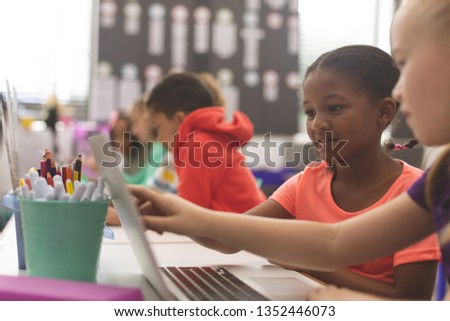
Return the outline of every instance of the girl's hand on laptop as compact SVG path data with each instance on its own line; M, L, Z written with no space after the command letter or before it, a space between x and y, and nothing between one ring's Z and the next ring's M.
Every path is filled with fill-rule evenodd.
M138 208L141 214L145 215L142 219L147 228L155 231L159 233L166 231L191 236L197 236L199 227L202 221L201 216L208 210L198 206L170 193L160 193L142 186L129 185L129 190L136 199Z
M288 265L283 263L280 263L276 261L269 259L268 258L268 262L274 265L276 265L288 270L292 270L297 271L295 270L300 270L300 268L292 265Z

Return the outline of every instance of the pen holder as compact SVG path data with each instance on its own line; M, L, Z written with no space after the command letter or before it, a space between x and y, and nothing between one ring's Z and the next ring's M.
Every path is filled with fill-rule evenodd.
M82 281L95 282L103 233L109 200L87 202L41 201L20 199L20 203L24 242L25 253L28 275L33 276L56 278Z
M19 269L26 269L25 257L24 254L23 237L21 219L21 213L19 203L15 194L11 193L6 193L2 198L2 205L7 208L13 211L14 221L15 221L16 239L17 246L18 262Z

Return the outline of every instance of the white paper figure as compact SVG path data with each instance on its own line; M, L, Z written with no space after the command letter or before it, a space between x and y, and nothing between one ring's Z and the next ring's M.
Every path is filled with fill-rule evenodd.
M300 80L300 76L298 72L294 71L290 72L286 75L286 83L287 87L294 90L298 90L300 86L301 81Z
M125 4L123 9L124 17L124 33L128 35L135 35L139 34L140 30L141 16L142 11L141 6L139 3L135 2L130 2L126 4Z
M243 65L245 69L257 69L259 66L260 42L265 36L264 30L258 27L259 19L258 14L252 11L247 11L243 17L244 27L241 31L240 34L244 41L243 46Z
M289 0L289 11L292 13L296 13L297 15L298 11L298 1L300 0Z
M244 73L244 77L243 80L246 86L251 87L255 87L259 84L260 80L260 76L258 72L254 71L248 71Z
M140 80L139 82L138 77L138 70L137 66L131 63L127 63L122 66L121 71L121 77L119 89L119 109L127 109L133 102L139 98L142 92Z
M227 121L231 122L233 118L234 111L239 109L239 88L233 85L233 73L229 68L224 68L219 70L217 74L217 78L220 84L222 92L225 98L226 102L226 107L225 116Z
M185 68L178 66L173 66L168 72L169 74L173 74L185 72L186 70Z
M266 101L271 102L275 102L278 100L279 92L279 76L277 72L273 70L267 70L263 75L263 96Z
M287 40L287 50L288 54L295 55L297 55L299 48L299 35L298 16L296 15L292 15L288 18L287 23L287 33L288 31Z
M187 42L188 32L188 26L187 22L189 14L188 10L185 6L181 5L177 5L172 8L171 14L172 20L171 54L172 60L172 65L178 67L184 68L187 64L187 52L188 46Z
M155 3L150 6L148 10L148 53L151 55L159 56L164 54L165 34L165 22L166 10L164 6L159 3Z
M141 17L142 9L140 4L136 2L129 2L123 6L123 13L124 17L123 26L123 30L126 35L136 35L140 33L141 27Z
M107 121L109 118L111 113L115 108L117 101L117 78L113 74L113 69L111 63L102 60L98 65L98 70L93 82L92 97L90 109L90 119L97 121Z
M213 25L212 50L219 58L223 59L227 59L231 57L236 53L237 47L237 27L234 21L234 16L230 9L223 8L217 11Z
M245 5L246 10L251 11L257 11L261 10L261 0L246 0Z
M193 46L194 52L201 54L207 53L209 50L209 26L211 18L211 10L204 6L200 6L194 10L193 16L194 20L194 44Z
M151 92L151 91L161 78L163 73L161 67L152 63L145 68L144 72L145 80L146 78L145 85L145 93L147 94Z
M265 2L271 10L279 10L283 9L286 4L286 1L288 0L265 0Z
M278 12L270 12L266 17L266 23L269 28L273 30L277 30L281 28L283 24L283 16Z
M116 21L117 5L115 1L116 0L102 0L102 1L100 5L100 26L103 28L113 28L115 25Z

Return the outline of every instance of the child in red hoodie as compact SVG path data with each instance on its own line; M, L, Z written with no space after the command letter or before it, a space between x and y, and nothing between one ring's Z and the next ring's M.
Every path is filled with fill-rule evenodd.
M178 195L200 206L216 210L242 213L256 206L266 199L265 195L257 186L254 176L244 163L244 157L238 150L249 141L253 134L253 125L247 116L239 111L235 112L232 122L225 121L225 107L214 107L212 92L196 75L188 73L179 73L166 76L152 91L147 104L152 114L154 132L156 139L164 144L173 152L175 165L179 180Z

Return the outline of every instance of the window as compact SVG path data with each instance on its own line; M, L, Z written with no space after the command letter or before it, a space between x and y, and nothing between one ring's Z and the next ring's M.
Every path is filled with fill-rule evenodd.
M72 103L86 105L89 92L91 47L92 0L10 0L1 2L0 7L1 16L0 23L2 38L0 61L0 75L3 89L3 78L7 79L16 87L20 101L30 103L41 103L54 93L62 103Z
M388 52L390 51L389 38L389 31L394 9L394 0L299 0L300 30L300 46L299 55L300 71L303 76L308 66L320 55L325 52L345 45L358 44L364 44L376 46Z
M302 80L309 65L322 54L326 52L346 45L359 44L364 44L376 46L385 51L390 53L390 45L389 41L390 27L393 16L395 5L398 3L394 0L298 0L300 40L299 43L299 69ZM303 112L300 112L298 123L299 132L303 133L307 130L304 127L305 122Z

